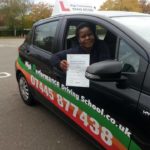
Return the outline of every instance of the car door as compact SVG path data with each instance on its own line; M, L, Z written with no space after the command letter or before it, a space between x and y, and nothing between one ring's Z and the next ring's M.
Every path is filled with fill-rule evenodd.
M116 30L112 27L113 31L112 32L117 36L117 40L115 54L115 59L121 62L122 62L122 75L123 75L128 79L124 82L107 82L91 81L90 89L91 93L91 97L94 98L95 103L100 107L103 107L110 115L111 113L111 117L115 118L116 122L121 123L130 130L131 137L132 141L130 147L130 149L139 149L135 145L136 142L138 146L145 149L145 148L149 142L147 139L150 139L149 136L148 132L144 132L144 128L141 132L141 126L139 126L142 122L139 123L139 119L137 114L139 101L141 95L141 91L143 86L143 83L145 76L147 70L148 62L147 56L143 49L126 35L122 34L121 32ZM148 127L150 125L146 125L145 127L147 126ZM148 146L147 149L149 148Z
M135 41L130 39L127 35L122 34L121 32L116 29L117 30L113 30L113 32L117 37L117 44L115 54L115 59L123 63L122 70L122 74L127 78L126 82L105 82L91 81L91 87L90 87L93 92L91 93L97 92L93 95L97 95L96 97L98 100L98 94L103 93L105 98L100 99L100 102L97 102L98 105L101 106L103 100L106 103L104 107L118 122L122 122L126 127L128 127L131 133L133 140L137 142L135 143L139 143L140 147L144 148L149 149L148 144L149 143L147 139L150 139L149 136L149 132L145 132L144 129L142 131L141 128L143 126L139 126L144 123L143 122L139 122L140 118L137 114L138 110L137 106L141 107L142 100L140 99L143 99L144 93L141 93L145 76L147 70L148 62L147 54L145 52ZM131 147L135 144L131 143L130 149L139 149ZM148 113L145 106L146 115ZM148 123L145 127L145 128L149 126L149 124ZM145 130L148 131L148 128ZM139 106L139 102L140 100L140 104ZM114 29L113 26L112 29Z
M33 68L47 75L52 77L53 75L52 66L51 68L50 61L49 61L52 55L55 51L58 51L59 47L58 48L59 42L58 38L59 36L59 32L62 28L62 22L61 24L62 19L61 17L59 18L52 19L48 19L45 21L38 23L33 27L32 32L32 38L31 43L26 46L28 47L25 47L25 52L28 59L26 59L31 65L32 63Z
M86 102L90 107L93 104L99 108L104 109L106 114L101 113L116 126L119 126L119 129L131 138L131 135L134 135L134 137L139 137L139 128L135 128L135 124L137 117L137 105L138 105L144 79L146 71L148 65L147 60L147 56L143 49L133 40L117 28L111 24L102 20L92 17L88 17L88 18L80 16L81 17L73 17L76 21L80 21L82 18L82 21L86 21L97 24L98 28L97 34L101 33L99 37L104 41L106 38L106 42L110 48L112 59L115 59L123 63L122 70L122 74L127 78L126 82L108 82L90 81L90 88L87 89L78 87L74 89L81 97L81 101ZM112 38L112 34L116 38L114 39ZM63 74L62 76L58 78L64 78ZM69 22L70 17L66 22ZM134 140L138 142L141 140ZM64 31L64 35L67 30ZM98 30L103 28L103 30ZM110 34L107 36L108 32ZM111 32L111 37L110 35Z
M28 47L30 58L32 62L36 67L36 69L40 70L44 73L46 74L50 73L50 66L51 68L49 61L53 52L56 48L56 44L57 34L59 30L60 19L56 19L52 20L49 21L45 22L44 22L35 26L34 29L33 39L32 44Z
M95 123L93 127L90 127L90 130L95 133L94 134L98 135L99 133L99 127L101 124L102 128L102 133L100 137L102 138L102 141L94 135L92 134L94 138L106 148L109 149L123 149L128 148L130 143L131 133L126 125L126 124L120 112L116 111L118 108L112 100L116 97L118 102L118 99L122 102L122 105L124 105L122 101L124 101L123 97L119 97L119 92L121 91L123 95L128 95L127 93L128 91L124 94L122 89L117 87L115 83L104 83L106 82L101 83L97 81L91 81L90 86L89 88L73 87L66 87L65 82L65 75L62 71L55 67L54 70L55 77L59 82L65 84L62 86L62 90L63 89L81 100L77 102L79 103L77 107L80 107L80 105L84 105L85 106L81 108L84 110L84 114L88 114L90 119L91 115L92 116ZM59 41L62 41L62 48L60 49L64 49L67 47L66 44L68 40L73 40L69 37L74 37L75 33L76 25L81 22L87 22L95 24L99 33L100 31L101 35L99 36L101 40L104 40L106 33L106 31L104 27L104 21L102 25L101 23L100 25L99 20L95 21L97 19L94 17L87 17L80 15L82 16L76 16L66 17L66 19L64 19L65 28L62 34L63 35L58 36L63 38ZM83 120L85 124L80 127L84 128L84 125L89 126L88 125L85 115L83 118L83 116L79 118ZM135 92L133 98L136 94L135 100L138 101L138 99L140 92ZM116 92L118 89L118 94L113 94L112 90L110 89L116 88ZM113 138L119 143L112 142L112 138ZM89 130L85 129L89 134L90 132ZM99 119L102 117L103 118L100 122ZM115 45L111 47L117 47L115 43ZM112 57L115 56L112 52ZM129 91L132 93L133 91L134 90ZM115 40L117 43L117 38ZM104 130L104 135L103 132L103 128ZM122 118L121 120L120 122L120 118ZM72 106L76 107L75 105ZM112 93L113 95L110 94Z
M93 89L102 93L107 93L104 95L111 96L111 102L114 98L116 103L117 102L134 112L135 112L136 107L139 99L140 93L140 92L144 78L145 72L146 72L147 62L143 57L147 57L146 54L144 56L142 48L139 46L132 40L131 39L116 28L108 23L93 17L93 18L88 16L88 18L82 16L78 17L79 16L74 16L70 18L68 16L66 20L63 21L66 23L66 28L62 33L62 39L59 41L62 41L62 46L61 50L66 48L66 44L68 40L67 37L73 37L75 34L75 26L71 25L71 19L74 25L75 23L73 22L82 22L86 21L97 24L97 28L96 31L101 40L106 40L111 52L112 59L116 59L122 62L124 66L123 69L123 73L128 79L127 83L128 85L126 87L116 82L101 82L91 81L91 90ZM64 78L64 74L61 74L59 69L56 72L56 76L60 76L59 79L60 79ZM67 24L69 24L70 21L70 29ZM67 35L67 33L71 33L71 35ZM65 35L67 36L65 40ZM109 38L108 36L109 33ZM139 53L141 52L142 54Z
M21 47L21 51L20 55L21 59L26 66L30 66L30 69L33 71L29 74L31 74L35 76L45 76L47 79L49 75L51 78L53 75L52 67L51 66L49 62L52 55L55 50L56 52L57 47L56 44L58 35L60 28L61 22L61 18L56 18L54 19L48 19L44 21L39 22L34 25L29 37L31 38L29 39L28 37L27 39ZM37 98L38 96L39 98L40 94L41 93L36 90L34 90L33 92ZM41 98L38 99L41 100Z

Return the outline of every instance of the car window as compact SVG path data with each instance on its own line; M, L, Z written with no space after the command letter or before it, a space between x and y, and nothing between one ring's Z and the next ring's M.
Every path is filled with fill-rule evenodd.
M77 41L75 33L76 29L76 25L70 25L67 32L66 44L67 46L65 47L69 48L74 47L77 45Z
M103 27L99 25L96 25L96 34L98 38L98 39L103 40L104 40L107 32L107 30Z
M25 41L25 43L30 44L31 44L32 36L32 30L30 30L26 36Z
M52 51L54 46L54 40L57 27L58 21L55 21L47 23L37 26L35 29L35 31L33 43L34 45L40 48L48 51Z
M67 39L71 38L75 36L76 26L72 25L70 27L69 25L68 36L67 34Z
M123 64L123 72L138 72L140 62L140 58L139 54L137 54L135 50L123 40L120 40L119 49L119 58L118 56L119 62L120 60Z

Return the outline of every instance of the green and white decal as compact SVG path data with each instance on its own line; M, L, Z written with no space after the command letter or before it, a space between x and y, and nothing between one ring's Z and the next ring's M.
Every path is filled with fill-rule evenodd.
M41 70L37 70L35 65L28 62L23 63L21 59L19 58L18 57L17 65L17 69L21 71L23 73L27 80L30 86L31 86L41 94L49 101L53 104L59 109L67 116L71 119L90 135L101 145L106 149L109 150L125 150L129 149L129 147L131 140L131 133L128 128L116 123L115 119L112 118L109 114L105 114L105 113L104 109L96 107L95 105L90 102L90 100L86 100L83 95L82 97L70 90L64 85L53 79L45 74L42 73ZM141 150L141 149L136 143L132 141L132 146L129 150Z

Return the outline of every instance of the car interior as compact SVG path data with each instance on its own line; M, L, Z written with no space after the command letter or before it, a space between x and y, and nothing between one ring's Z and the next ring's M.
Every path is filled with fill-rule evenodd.
M116 44L117 40L117 36L116 36L111 32L106 29L100 25L94 24L91 25L95 28L95 30L96 34L99 40L103 40L107 45L110 51L111 58L113 59L115 58ZM82 22L77 21L75 22L70 22L67 27L65 42L64 49L68 49L72 47L74 47L79 44L77 39L75 35L76 27Z

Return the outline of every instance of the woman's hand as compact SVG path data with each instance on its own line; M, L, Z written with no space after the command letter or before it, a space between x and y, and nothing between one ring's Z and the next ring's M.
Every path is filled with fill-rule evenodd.
M60 68L65 72L66 72L68 68L68 64L67 60L62 60L60 63Z

